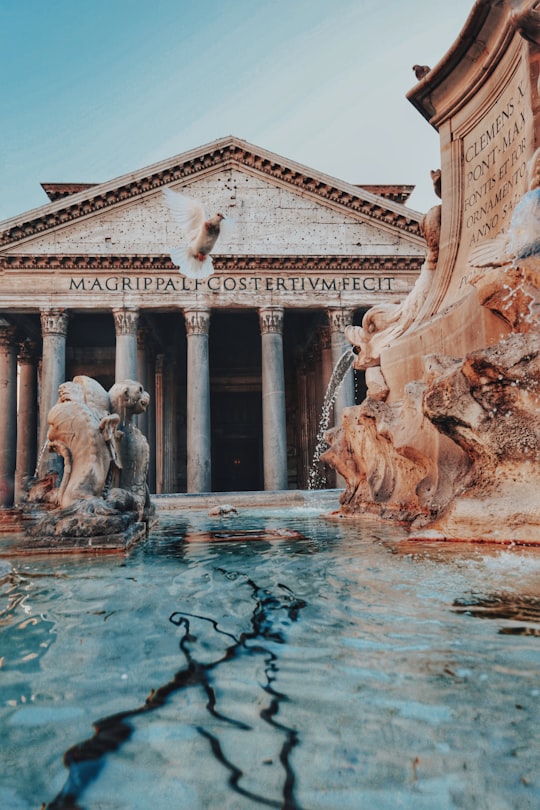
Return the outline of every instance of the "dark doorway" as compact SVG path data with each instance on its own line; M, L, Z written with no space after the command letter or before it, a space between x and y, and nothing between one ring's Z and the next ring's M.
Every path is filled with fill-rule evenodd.
M261 370L260 336L257 313L253 312L212 312L210 336L212 483L212 491L231 491L260 490L264 488L263 475Z
M213 491L232 491L259 490L263 488L262 450L261 399L260 392L244 392L219 392L214 394L212 402L212 462L213 478L212 487Z
M114 320L111 313L76 313L71 316L68 329L66 359L66 379L70 380L77 375L86 375L95 379L107 390L115 383L115 348L116 342Z

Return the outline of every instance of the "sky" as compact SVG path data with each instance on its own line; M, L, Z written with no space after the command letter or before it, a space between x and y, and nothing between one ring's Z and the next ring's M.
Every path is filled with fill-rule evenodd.
M0 123L0 221L48 203L40 182L104 182L231 134L324 173L352 183L405 183L417 186L408 204L421 212L436 204L429 172L440 166L438 134L405 97L416 81L411 65L436 65L460 34L474 0L453 0L449 3L430 0L0 0L0 64L2 117Z

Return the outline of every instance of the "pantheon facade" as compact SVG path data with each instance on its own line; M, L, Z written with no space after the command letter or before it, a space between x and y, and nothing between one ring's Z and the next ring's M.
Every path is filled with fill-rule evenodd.
M41 183L49 199L45 205L0 223L0 395L3 418L0 423L0 497L4 507L18 502L46 449L47 413L57 399L59 384L81 373L95 378L107 388L124 378L140 380L151 395L151 407L138 421L151 446L150 488L156 493L306 488L324 394L333 368L346 347L342 329L349 323L359 323L367 308L379 303L399 303L411 291L427 251L418 226L422 215L406 206L411 185L356 186L321 173L230 136L105 183ZM219 238L214 251L214 273L198 280L183 276L168 254L185 240L161 193L166 186L201 201L210 214L219 211L234 221L234 228ZM363 379L350 371L333 409L337 420L342 408L363 398Z

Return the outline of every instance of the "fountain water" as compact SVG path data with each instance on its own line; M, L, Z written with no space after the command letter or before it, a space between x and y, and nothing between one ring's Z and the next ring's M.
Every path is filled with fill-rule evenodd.
M161 513L159 525L127 555L67 555L15 557L11 570L0 567L0 635L2 686L0 732L6 765L0 775L0 807L28 810L42 804L51 810L106 807L122 810L274 807L309 810L367 807L441 808L536 807L540 798L538 767L538 676L533 663L540 630L540 559L537 549L504 549L408 541L406 529L367 520L328 522L317 507L278 508L242 509L234 519L238 540L212 539L231 524L200 509ZM195 535L208 541L185 542ZM245 539L254 530L260 539Z
M319 465L321 456L327 445L325 434L328 429L333 406L340 388L354 361L355 355L352 349L347 349L342 354L335 366L328 384L322 407L316 439L316 445L308 478L308 489L319 489L324 487L326 483L325 473L321 471Z

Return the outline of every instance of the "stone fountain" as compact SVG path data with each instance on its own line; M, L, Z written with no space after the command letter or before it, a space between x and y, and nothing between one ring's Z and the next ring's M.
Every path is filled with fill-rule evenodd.
M155 511L150 499L147 484L149 457L148 442L134 422L134 416L144 413L149 403L149 396L137 381L127 380L117 383L107 392L96 380L82 375L60 385L58 401L49 412L47 441L40 458L36 475L21 506L23 516L24 540L17 547L24 551L99 551L124 550L145 535L155 520Z
M402 304L374 307L365 314L361 327L348 327L345 334L357 354L354 367L366 370L367 396L361 405L345 409L341 425L325 434L330 447L322 457L342 475L347 485L341 497L340 516L368 514L410 524L411 537L510 543L540 544L540 344L539 315L540 239L540 10L538 2L477 0L459 38L447 54L409 93L409 99L440 134L442 166L432 176L440 202L425 215L422 226L428 250L422 271L413 290Z

